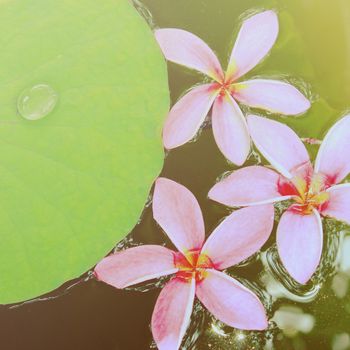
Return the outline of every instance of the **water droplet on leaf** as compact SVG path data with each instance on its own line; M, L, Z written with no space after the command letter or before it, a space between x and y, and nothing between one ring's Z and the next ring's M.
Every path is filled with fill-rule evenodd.
M43 118L49 114L55 107L57 103L58 99L58 95L53 88L46 84L39 84L26 89L22 92L18 98L17 103L17 107L18 111L22 117L28 120L38 120Z

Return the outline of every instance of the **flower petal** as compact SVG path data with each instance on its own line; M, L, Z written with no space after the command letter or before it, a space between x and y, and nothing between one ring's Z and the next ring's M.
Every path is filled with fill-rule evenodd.
M194 88L181 98L172 108L167 117L163 130L163 141L165 148L170 149L180 146L189 141L195 136L206 117L210 109L217 94L212 84L206 84Z
M195 69L204 73L216 80L220 82L223 78L223 72L219 61L214 53L204 41L195 35L184 30L171 28L167 28L163 29L155 30L155 36L167 60Z
M161 292L158 298L153 312L151 325L153 337L159 350L177 350L180 346L184 335L189 324L192 311L195 294L195 280L188 282L178 278L175 278L168 282Z
M268 168L260 166L249 166L235 171L212 187L208 194L209 198L230 207L234 207L272 203L288 199L292 196L281 196L278 190L278 183L281 175Z
M274 168L287 178L292 178L291 172L303 164L309 162L309 156L305 147L301 140L293 130L287 126L279 122L265 118L252 115L248 117L248 124L251 136L255 145L261 153L271 164Z
M232 327L247 330L263 330L267 328L267 319L264 307L256 295L236 280L221 272L214 270L207 270L207 277L201 282L197 284L196 295L206 308L219 320Z
M275 80L255 79L233 85L233 97L243 104L253 107L267 110L271 112L287 115L295 115L303 113L310 108L310 102L300 91L290 84L280 81Z
M299 283L304 284L309 280L315 271L319 264L322 251L323 241L323 232L321 219L319 214L315 209L311 215L301 215L288 209L282 216L279 223L277 231L277 245L279 254L283 264L291 276Z
M174 252L164 247L155 245L145 245L124 250L116 253L103 259L95 268L95 274L97 279L109 284L119 289L148 280L156 278L177 272L174 263Z
M250 149L250 138L246 122L242 112L237 104L231 96L226 95L217 97L214 103L212 115L212 126L215 139L219 148L226 158L235 164L239 166L243 164L248 156Z
M273 11L269 10L254 15L244 21L237 37L230 59L226 75L227 80L235 80L242 76L258 64L268 53L276 41L279 29L277 14Z
M205 236L204 223L201 210L197 201L193 194L185 187L171 180L164 178L157 178L153 198L153 217L167 234L173 243L181 252L186 253L186 251L193 249L201 249Z
M348 151L350 148L350 115L347 115L338 121L328 132L320 147L315 164L315 171L322 173L328 176L331 183L335 184L340 182L350 173L350 152Z
M343 221L350 225L350 183L345 183L347 184L343 184L330 187L327 191L330 196L329 200L326 204L324 209L322 209L322 214L328 216L332 217L341 221Z
M220 225L215 229L202 248L202 252L209 256L211 260L214 264L215 268L221 270L237 264L250 256L259 250L267 240L272 230L274 221L274 208L272 204L244 208L235 211L222 221Z

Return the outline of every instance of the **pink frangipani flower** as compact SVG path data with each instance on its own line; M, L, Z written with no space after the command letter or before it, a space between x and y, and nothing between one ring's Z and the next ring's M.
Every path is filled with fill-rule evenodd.
M222 69L218 59L212 50L199 38L193 34L183 30L170 28L155 30L155 36L166 58L170 61L195 69L209 76L214 82L194 87L174 105L168 116L163 129L163 141L165 148L170 149L180 146L189 141L195 136L212 106L212 128L217 145L226 158L237 165L243 165L250 151L250 137L245 118L236 101L248 106L268 110L275 113L290 115L296 115L305 112L310 106L310 102L293 86L283 81L262 79L254 79L237 83L237 79L243 76L254 67L267 55L277 38L279 28L277 14L270 10L255 15L247 19L243 23L233 48L226 73Z
M269 168L261 166L250 166L237 170L214 186L208 194L211 199L232 207L258 205L286 200L293 202L287 211L282 215L277 230L277 247L282 263L293 278L301 284L305 284L311 278L319 264L323 243L323 232L321 216L328 216L350 224L350 183L339 184L350 173L350 115L346 116L337 122L328 132L319 149L314 168L311 164L307 150L302 142L292 129L276 121L252 115L247 118L253 141L260 152L279 173Z
M179 252L176 252L162 246L152 245L139 246L121 251L102 260L95 268L97 278L117 288L124 288L148 280L171 274L175 274L160 293L153 312L151 325L154 339L160 350L178 350L189 323L195 296L195 294L205 307L218 319L230 326L250 330L264 330L267 326L267 320L264 308L258 297L236 280L220 271L240 262L259 250L269 237L273 224L273 205L269 204L237 210L228 216L214 231L204 244L205 232L204 223L200 207L193 194L183 186L167 178L159 178L156 182L153 200L153 214L155 219L166 233Z

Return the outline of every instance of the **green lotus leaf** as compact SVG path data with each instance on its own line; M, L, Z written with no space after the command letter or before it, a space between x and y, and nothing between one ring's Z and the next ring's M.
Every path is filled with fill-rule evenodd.
M163 120L169 106L166 65L151 31L145 21L128 0L0 0L0 211L0 303L12 303L35 297L51 290L88 270L112 249L135 225L141 213L153 181L163 165L163 151L160 134Z

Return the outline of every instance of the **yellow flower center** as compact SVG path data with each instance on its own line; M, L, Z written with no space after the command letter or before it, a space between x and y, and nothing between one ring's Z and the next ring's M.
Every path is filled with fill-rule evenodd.
M325 191L327 190L326 180L324 176L320 174L311 174L313 175L304 177L298 175L294 177L289 181L281 180L279 184L279 190L281 194L288 195L292 195L292 199L296 203L292 205L291 209L302 214L306 215L311 214L314 209L319 210L328 202L329 198L329 193Z
M179 269L176 276L189 282L193 278L195 278L196 282L200 282L205 278L207 274L206 269L214 268L213 264L208 256L200 253L200 250L190 250L184 254L180 253L176 253L175 258L175 266Z
M233 83L232 81L224 80L221 82L215 83L214 88L214 90L218 91L218 95L222 97L226 95L226 94L230 95L232 94L234 90Z

